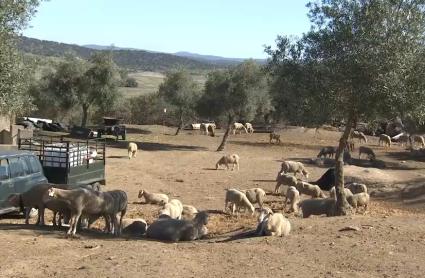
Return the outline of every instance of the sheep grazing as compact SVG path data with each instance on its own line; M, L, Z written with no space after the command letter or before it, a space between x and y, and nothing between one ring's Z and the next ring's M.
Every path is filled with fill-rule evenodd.
M311 196L313 198L324 198L326 197L322 191L321 190L319 186L307 183L308 182L298 181L295 187L298 190L300 194L303 194Z
M245 127L248 133L252 134L253 132L254 134L254 130L252 124L247 122L246 124L245 122Z
M304 166L301 162L289 161L283 161L281 165L281 172L286 173L294 173L295 177L298 173L308 178L308 173Z
M360 144L363 140L365 144L366 142L367 144L367 139L364 133L359 131L352 131L351 136L349 137L354 138L360 139L359 140Z
M139 191L138 198L140 198L144 197L145 199L145 203L148 204L156 204L163 205L169 202L169 198L166 194L158 193L150 193L147 191L142 189L142 190Z
M334 187L330 190L329 194L330 192L330 198L332 198L336 200L336 188ZM352 196L353 194L351 190L347 188L344 188L344 190L346 198L349 196Z
M425 140L423 136L417 135L413 135L410 137L412 148L413 146L413 145L417 143L423 148L425 148Z
M309 199L302 201L299 205L302 211L303 218L307 218L312 215L320 215L325 214L328 216L332 216L334 211L336 200L332 198L327 198L325 199Z
M379 137L378 145L381 146L382 143L382 146L390 148L391 146L391 137L385 134L381 134Z
M252 204L258 203L259 207L262 208L263 208L263 204L266 194L264 190L260 188L253 188L245 190L240 190L241 192L245 194L248 199L251 203Z
M244 193L243 193L236 189L226 189L225 202L225 207L224 211L228 211L227 210L231 204L231 214L233 214L237 211L239 212L241 208L243 208L248 209L251 213L253 215L255 211L254 207Z
M367 186L364 184L352 182L345 185L345 188L349 189L352 193L352 194L363 193L363 192L367 193Z
M290 204L290 208L288 212L297 212L298 204L300 201L300 194L298 190L294 186L290 186L287 191L286 193L286 197L284 203L284 208L282 209L285 209L289 199Z
M325 157L333 158L336 152L336 148L332 146L328 146L323 148L322 148L318 155L317 156L318 158L322 157L327 158Z
M274 193L277 194L279 193L279 189L281 185L296 186L297 182L297 181L296 177L292 176L293 175L286 174L282 172L279 172L277 177L276 180L277 182Z
M199 239L206 235L208 232L206 226L208 223L208 214L202 211L197 214L193 220L186 220L168 219L158 220L152 223L148 228L146 234L148 238L156 239L164 241L170 241L174 242L181 241L189 241Z
M122 234L126 235L135 236L141 236L146 233L148 226L145 220L140 218L136 218L138 219L123 219L122 222Z
M368 155L366 156L371 160L375 160L376 158L376 156L374 152L371 148L363 146L360 146L359 149L359 159L360 159L362 154Z
M136 143L130 142L128 145L128 155L129 159L133 158L137 158L136 157L138 151L138 147Z
M183 205L182 217L183 216L191 218L198 213L198 211L194 206L188 205Z
M364 207L364 213L366 212L368 204L369 204L370 197L368 193L364 192L360 193L358 193L347 197L347 201L356 211L357 213L357 208L360 207Z
M278 134L274 132L273 132L269 134L269 143L271 144L274 139L276 143L279 144L281 143L280 134Z
M410 136L407 134L402 134L396 139L398 143L402 146L406 146L407 144L410 140ZM393 138L395 138L394 136Z
M335 184L335 169L333 168L329 168L319 179L313 182L309 182L312 184L318 185L322 191L323 190L329 191Z
M245 131L245 133L249 133L248 132L245 126L241 123L239 123L235 122L233 125L232 129L234 136L236 133L236 132L240 133L242 129L243 130Z
M225 155L219 159L217 163L216 164L216 169L218 169L220 165L225 165L228 170L229 168L229 164L233 165L232 166L232 172L234 169L236 165L238 171L239 169L239 161L240 159L238 155L237 154L234 154L230 155Z
M261 210L258 220L257 234L261 236L265 235L268 236L288 236L291 229L291 225L288 219L284 217L282 213L274 213L270 208L266 207Z
M183 210L183 205L180 201L176 199L173 199L164 205L163 209L161 209L159 214L159 218L166 218L177 219L181 219Z
M351 152L353 152L355 148L355 144L354 141L350 140L346 142L345 150ZM335 152L336 154L336 151Z

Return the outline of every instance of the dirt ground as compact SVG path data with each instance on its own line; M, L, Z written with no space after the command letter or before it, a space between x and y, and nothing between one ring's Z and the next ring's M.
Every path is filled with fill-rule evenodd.
M115 238L103 234L98 230L83 231L78 239L66 239L65 229L55 230L51 227L37 228L33 225L25 226L22 218L0 218L0 277L164 277L168 276L177 277L423 277L425 269L425 204L423 200L402 200L399 193L402 187L425 184L425 163L409 156L407 151L397 145L387 151L377 145L377 138L369 138L368 145L377 151L377 157L386 167L380 169L351 166L346 167L347 178L362 180L369 185L369 190L387 194L372 194L371 204L367 213L344 217L312 217L304 219L285 213L293 226L289 237L245 237L229 236L255 229L257 218L246 215L237 217L224 214L224 189L260 187L269 192L273 191L275 185L274 181L282 159L304 161L310 174L309 180L315 180L325 172L326 168L307 163L316 156L321 146L336 145L340 133L321 130L316 136L314 130L296 129L282 130L282 145L269 145L268 134L238 135L231 137L225 153L238 153L241 158L240 171L215 170L215 162L224 154L215 152L223 133L214 138L200 135L196 132L185 131L179 136L172 136L174 130L157 126L131 126L129 140L138 143L141 150L136 159L128 160L126 150L126 142L111 143L107 150L107 185L105 190L118 188L127 191L129 198L129 209L126 216L131 218L140 217L151 223L158 214L159 206L142 204L137 195L140 188L153 192L163 192L201 210L210 210L209 235L207 239L184 243L163 243L140 238ZM267 194L267 205L278 211L282 210L282 197ZM338 231L346 226L356 226L358 231Z

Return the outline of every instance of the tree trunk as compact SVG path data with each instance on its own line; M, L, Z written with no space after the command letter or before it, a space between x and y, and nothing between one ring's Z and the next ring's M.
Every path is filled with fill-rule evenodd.
M82 107L82 111L83 113L82 118L81 127L86 127L88 116L88 112L89 106L87 105L83 105Z
M175 134L175 136L177 136L182 128L183 128L183 112L180 112L180 114L179 125Z
M230 116L228 118L228 125L226 131L224 135L221 143L217 150L218 151L223 151L227 142L227 140L231 131L233 123L233 118L234 117Z
M340 139L338 148L335 160L336 160L335 171L335 180L336 198L337 198L335 207L334 216L340 216L347 215L351 212L351 207L348 203L346 199L344 188L344 167L343 169L344 163L343 158L344 154L344 150L347 144L348 139L352 128L355 121L354 115L350 114L343 134Z

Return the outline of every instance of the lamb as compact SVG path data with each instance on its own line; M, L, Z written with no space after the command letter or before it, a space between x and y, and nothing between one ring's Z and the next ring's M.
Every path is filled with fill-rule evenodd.
M307 218L311 215L320 215L325 214L328 216L332 216L334 211L336 200L332 198L327 198L325 199L309 199L302 201L299 205L302 211L303 218Z
M233 134L235 135L238 130L238 132L239 134L241 130L244 130L246 134L247 133L248 133L247 129L242 123L237 123L236 121L233 125L232 131L233 129Z
M381 134L379 137L378 145L381 145L381 142L383 146L390 148L391 146L391 137L385 134Z
M204 237L208 232L206 226L208 223L208 214L205 212L199 212L193 220L186 220L168 219L158 220L152 223L148 228L146 234L148 238L156 239L164 241L170 241L174 242L181 241L190 241L198 239Z
M139 191L138 198L140 198L144 197L145 199L145 203L148 204L155 204L164 205L169 202L169 198L166 194L158 193L150 193L147 191L142 189L142 190Z
M296 186L297 182L297 181L296 177L280 172L279 172L277 177L276 179L277 183L275 189L275 194L277 194L279 193L279 189L281 185Z
M243 193L236 189L226 189L225 202L225 207L224 211L226 211L230 205L232 206L231 213L232 214L234 214L237 209L238 212L242 208L248 208L252 215L254 214L255 210L254 206L251 203L244 193Z
M188 205L183 205L183 208L182 215L188 217L192 218L192 217L198 213L198 211L194 206Z
M364 141L364 143L367 143L367 139L363 132L357 131L352 131L351 136L349 137L354 138L355 138L359 139L359 143L360 142Z
M331 158L334 157L334 156L336 152L336 148L332 146L328 146L323 148L322 148L318 155L317 156L318 158L323 157L327 157Z
M358 193L347 197L347 201L356 211L357 213L357 208L360 206L364 207L364 213L366 212L367 208L370 198L369 194L365 192L361 192L363 193Z
M273 132L269 134L270 139L269 141L270 145L274 139L278 145L279 144L281 143L280 135L274 132Z
M124 235L137 236L141 236L146 233L148 226L145 220L140 218L136 218L138 219L123 219L122 224L122 232Z
M177 219L181 219L183 210L183 205L180 201L176 199L172 199L172 200L164 205L163 209L161 209L159 215L160 213L159 218L166 218Z
M247 122L246 124L245 122L245 127L248 133L252 134L253 132L254 134L254 130L252 124Z
M319 186L321 190L325 190L327 191L331 189L335 184L335 168L329 168L317 181L311 182L309 183L314 184Z
M294 186L290 186L287 191L286 193L286 197L284 203L284 208L282 209L285 209L289 199L290 204L290 208L288 212L297 212L298 204L300 201L300 194L298 190Z
M350 190L353 194L361 193L363 192L367 193L367 188L365 184L358 183L352 182L353 183L346 184L345 187Z
M263 208L263 202L266 195L266 194L264 190L260 188L250 188L252 189L240 190L239 191L245 194L248 199L251 203L252 204L258 203L259 207L262 208Z
M323 192L321 190L319 186L307 183L308 182L298 181L295 187L298 190L300 194L303 194L311 196L313 198L325 198L325 196Z
M216 164L216 169L218 169L220 165L225 165L228 170L229 168L229 164L233 165L232 166L232 172L234 169L236 165L238 171L239 169L239 162L240 158L237 154L233 154L231 155L225 155L219 159L217 163Z
M286 173L294 173L295 176L299 173L307 178L308 178L308 173L304 166L301 162L289 161L283 161L281 165L281 172Z
M330 198L332 198L336 200L336 188L334 187L330 190L329 194L330 192ZM344 188L344 190L346 198L349 196L352 196L353 194L351 190L347 188Z
M362 154L366 154L369 159L371 160L375 160L376 158L376 156L374 152L371 148L363 146L360 146L359 149L359 160Z
M412 147L415 143L419 143L423 149L424 147L425 149L425 140L423 136L417 135L412 135L410 138Z
M261 210L258 220L257 234L261 236L263 235L270 236L288 236L291 229L291 225L288 219L284 217L282 213L274 213L270 208L266 207Z
M128 145L128 155L129 159L133 158L137 158L136 157L138 151L138 147L136 143L130 142Z

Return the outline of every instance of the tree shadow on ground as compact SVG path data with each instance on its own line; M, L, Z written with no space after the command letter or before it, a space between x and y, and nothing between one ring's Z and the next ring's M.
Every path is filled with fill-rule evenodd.
M145 135L152 134L152 131L147 130L142 128L128 127L126 129L127 133L136 134L141 134Z
M388 156L401 161L412 161L421 162L425 162L425 155L414 154L409 151L401 151L399 152L392 152L388 154Z
M237 145L245 146L260 147L262 148L267 147L273 146L276 144L271 144L268 142L256 142L242 141L238 141L230 140L229 143ZM312 145L308 145L296 143L288 142L283 142L277 146L288 147L304 149L315 150L317 150L321 148L318 146Z
M392 187L388 188L388 187L377 188L369 193L372 198L384 201L389 201L398 202L402 201L404 205L412 205L425 203L425 178L419 178L403 184L396 184Z
M146 142L133 142L137 144L139 150L148 151L193 151L208 150L207 148L198 146L182 145L177 145L164 143ZM114 148L124 149L127 150L128 146L128 141L117 141L110 144L109 147Z

